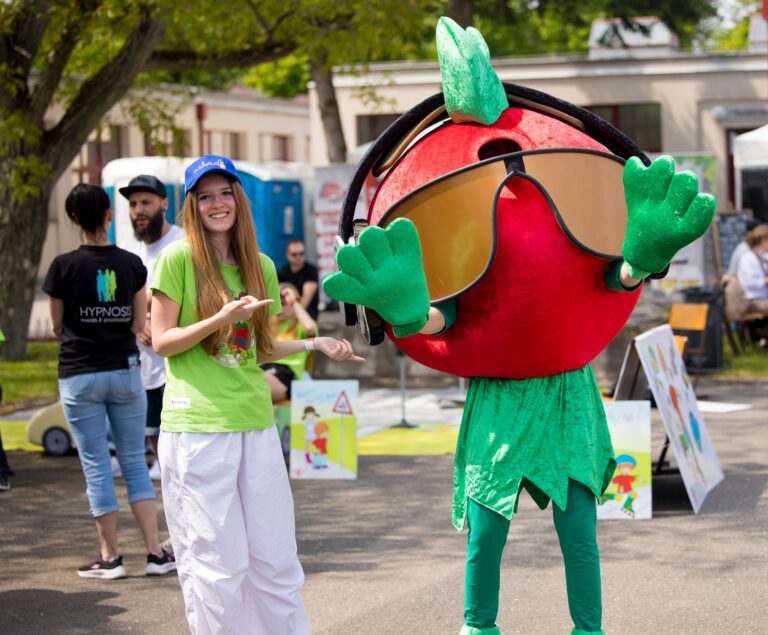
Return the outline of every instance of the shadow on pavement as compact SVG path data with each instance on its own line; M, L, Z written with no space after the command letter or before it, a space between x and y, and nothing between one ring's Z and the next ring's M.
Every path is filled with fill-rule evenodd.
M105 603L118 597L119 593L100 591L89 591L67 592L36 588L0 592L0 622L4 633L83 633L104 632L119 633L127 631L110 623L112 617L124 613L127 609Z

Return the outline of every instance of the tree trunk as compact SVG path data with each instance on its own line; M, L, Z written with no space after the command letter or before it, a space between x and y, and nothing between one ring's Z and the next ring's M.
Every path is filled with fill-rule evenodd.
M466 28L473 25L474 8L474 4L473 0L449 0L446 10L446 15L458 23L460 27Z
M41 186L37 195L20 201L14 197L13 181L10 177L17 157L6 157L0 163L0 243L3 247L0 251L0 325L7 339L0 351L0 358L11 360L22 360L26 353L27 333L35 291L38 269L48 221L48 205L52 186L47 182Z
M328 161L332 163L342 163L346 162L347 149L342 128L338 105L332 79L332 70L325 65L325 60L319 59L310 59L311 75L315 83L326 141Z

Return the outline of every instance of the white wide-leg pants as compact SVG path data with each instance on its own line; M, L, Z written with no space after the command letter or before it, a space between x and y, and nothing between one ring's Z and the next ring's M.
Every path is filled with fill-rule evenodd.
M310 629L300 592L304 577L297 555L293 500L276 428L238 433L161 433L159 444L164 510L175 554L188 622L192 635L309 635Z

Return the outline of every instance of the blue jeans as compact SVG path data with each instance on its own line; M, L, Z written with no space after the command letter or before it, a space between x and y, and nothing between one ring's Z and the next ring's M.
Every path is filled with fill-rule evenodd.
M86 482L91 516L98 517L118 510L107 440L107 415L118 458L127 489L129 503L156 498L146 463L144 433L146 414L146 395L140 375L140 368L88 373L58 379L62 407L76 443Z

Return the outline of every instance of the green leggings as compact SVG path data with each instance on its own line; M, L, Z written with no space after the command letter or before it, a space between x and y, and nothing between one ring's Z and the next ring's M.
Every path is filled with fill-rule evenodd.
M571 479L569 483L567 509L563 511L553 503L553 516L565 565L567 591L570 614L576 627L587 632L600 632L602 615L600 567L596 535L596 501L592 491ZM467 510L469 527L465 584L465 619L467 626L479 628L494 627L498 613L501 559L510 524L509 520L470 499Z

